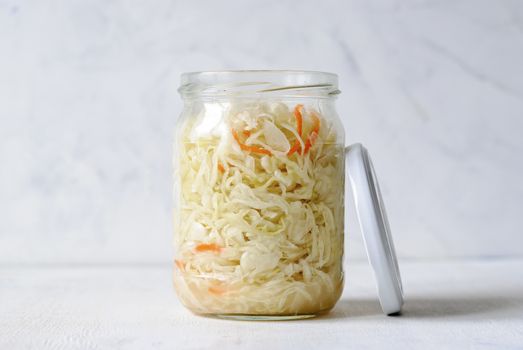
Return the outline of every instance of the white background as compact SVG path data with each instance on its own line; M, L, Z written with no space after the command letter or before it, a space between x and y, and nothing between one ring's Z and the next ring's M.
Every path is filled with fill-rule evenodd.
M515 0L373 1L104 1L0 1L0 262L168 262L171 254L171 159L172 129L182 104L176 90L183 71L231 69L301 69L337 72L342 93L337 104L350 142L363 142L370 150L381 182L400 258L425 258L522 256L523 162L523 2ZM353 211L349 211L349 256L356 258L364 257Z

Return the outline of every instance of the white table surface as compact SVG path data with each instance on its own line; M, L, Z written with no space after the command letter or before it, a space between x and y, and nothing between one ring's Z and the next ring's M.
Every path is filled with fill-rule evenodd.
M66 266L0 265L0 349L222 349L351 349L384 348L419 349L469 348L488 349L494 348L523 349L523 260L492 260L488 261L414 262L400 261L406 294L406 303L401 317L387 317L381 314L370 269L365 262L350 262L347 271L347 281L344 295L331 313L318 319L284 322L242 322L200 317L191 314L179 304L171 287L170 267L159 265L84 265Z

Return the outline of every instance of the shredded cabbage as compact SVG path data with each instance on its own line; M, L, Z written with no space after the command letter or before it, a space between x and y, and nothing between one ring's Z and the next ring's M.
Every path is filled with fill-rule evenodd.
M290 106L283 103L213 103L204 103L202 112L184 119L175 146L175 230L176 266L174 276L175 287L182 302L194 312L208 314L290 315L316 313L330 309L339 298L343 284L342 260L343 248L343 201L344 179L342 146L331 123L313 108L300 105Z

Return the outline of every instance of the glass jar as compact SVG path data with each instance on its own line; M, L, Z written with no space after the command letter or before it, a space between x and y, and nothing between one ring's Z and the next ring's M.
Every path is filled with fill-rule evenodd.
M336 75L328 73L292 71L226 71L183 74L180 92L184 101L184 109L176 125L174 147L174 235L175 251L174 286L183 304L194 313L238 318L273 319L290 319L311 317L330 310L341 296L343 286L344 192L344 129L334 107L335 98L339 92Z

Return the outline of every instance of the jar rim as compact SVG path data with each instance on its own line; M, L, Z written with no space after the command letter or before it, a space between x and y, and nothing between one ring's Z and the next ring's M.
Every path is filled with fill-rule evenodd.
M293 97L331 97L341 93L338 89L338 76L333 73L316 71L294 70L222 70L220 71L208 71L188 72L181 74L181 84L178 90L183 98L198 97L212 97L227 96L242 97L254 95L273 95Z

